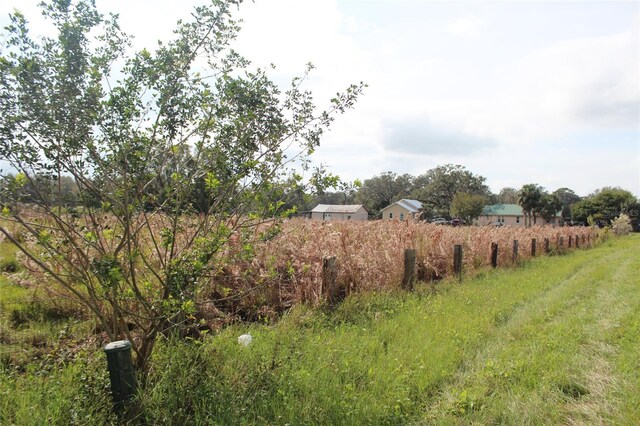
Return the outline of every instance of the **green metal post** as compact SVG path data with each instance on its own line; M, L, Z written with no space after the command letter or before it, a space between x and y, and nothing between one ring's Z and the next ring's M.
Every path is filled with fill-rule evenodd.
M103 348L106 354L110 379L113 399L116 411L120 411L123 407L125 402L134 396L136 388L135 373L131 358L131 343L126 340L122 340L109 343Z

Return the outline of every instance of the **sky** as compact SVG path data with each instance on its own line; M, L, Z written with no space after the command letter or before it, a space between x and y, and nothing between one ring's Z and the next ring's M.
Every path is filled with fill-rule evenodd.
M365 82L368 86L354 109L336 119L313 158L344 180L365 179L387 171L417 176L438 165L459 164L482 176L493 191L535 182L550 191L566 186L583 196L605 186L619 186L640 196L640 1L509 1L309 0L256 0L242 4L235 16L244 21L234 47L256 67L277 66L270 76L285 88L291 78L302 74L308 61L316 66L306 83L320 107L327 106L329 99L352 83ZM135 37L134 47L154 48L157 40L168 40L178 18L188 19L192 8L207 0L96 0L99 10L119 13L121 28ZM0 0L0 25L4 27L13 8L23 11L36 33L42 24L36 0Z

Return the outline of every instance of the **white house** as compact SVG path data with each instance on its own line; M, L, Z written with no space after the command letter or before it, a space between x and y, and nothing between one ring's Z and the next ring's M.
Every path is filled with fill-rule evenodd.
M311 219L328 221L343 220L355 220L366 221L368 218L368 211L361 205L334 205L318 204L311 212Z
M381 210L382 219L392 220L393 219L403 220L408 219L414 219L419 215L422 205L420 201L408 199L402 199L386 207Z

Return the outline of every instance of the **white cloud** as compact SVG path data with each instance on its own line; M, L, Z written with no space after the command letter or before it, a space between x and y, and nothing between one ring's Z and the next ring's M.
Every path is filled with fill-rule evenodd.
M478 34L485 26L485 20L477 16L464 16L456 19L450 22L447 26L447 31L451 34L458 36L473 36Z
M538 141L565 135L569 132L599 127L638 129L640 117L640 50L637 37L627 31L609 36L584 38L558 42L525 54L520 58L506 62L495 68L486 80L485 86L490 88L491 94L469 92L468 97L429 98L416 101L410 108L419 108L437 121L462 128L465 132L495 139L505 144L519 145L524 143L534 144Z
M495 146L495 141L466 133L455 127L449 127L435 123L428 117L422 117L410 118L406 117L398 120L387 120L383 121L384 129L384 134L382 142L385 151L395 153L402 153L425 156L423 155L464 157L475 155L481 151Z
M567 131L571 126L620 125L627 127L637 125L640 111L640 90L638 65L640 52L638 37L629 31L609 36L585 38L559 42L529 54L511 69L510 97L504 99L508 109L524 112L520 117L511 117L519 120L544 121L547 128L558 131ZM515 109L516 102L527 103Z

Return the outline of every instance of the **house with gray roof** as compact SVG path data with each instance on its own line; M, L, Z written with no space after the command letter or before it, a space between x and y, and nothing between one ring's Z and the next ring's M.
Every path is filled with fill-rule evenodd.
M357 220L364 221L368 220L368 211L361 205L336 205L318 204L311 212L311 219L327 221L344 220Z
M525 222L524 213L521 206L516 204L496 204L485 206L482 215L476 220L475 224L480 225L495 225L499 226L503 225L518 226L526 226ZM548 221L543 218L538 216L534 224L540 225L549 224L553 225L557 224L562 212L558 212L555 217Z
M382 219L391 220L395 219L400 220L414 219L418 216L422 208L422 204L420 201L409 199L402 199L382 209L381 214Z

